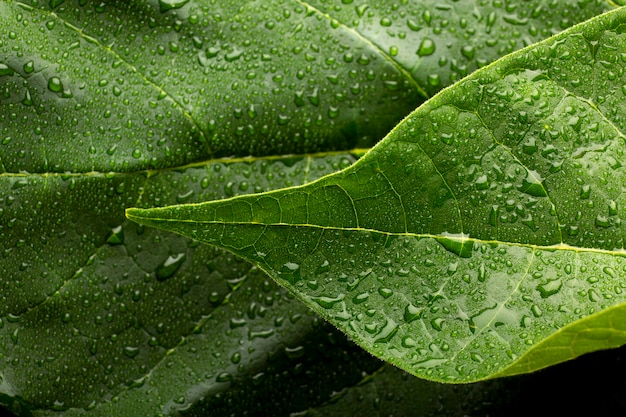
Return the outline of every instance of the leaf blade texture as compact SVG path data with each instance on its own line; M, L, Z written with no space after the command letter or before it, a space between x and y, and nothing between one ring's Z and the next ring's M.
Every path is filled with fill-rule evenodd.
M265 414L298 412L322 401L381 365L322 324L306 307L242 259L172 234L139 227L125 220L124 209L196 202L303 184L353 163L362 153L352 149L370 147L428 96L490 61L613 7L600 0L552 7L549 1L525 2L510 8L455 1L432 2L412 1L393 10L386 2L367 2L367 8L321 2L170 0L154 1L0 0L0 327L0 402L19 415L145 415L145 409L172 416L184 410L202 415L208 409L215 415L267 410ZM273 395L270 387L297 387L298 394L288 397ZM228 402L243 391L247 402Z
M620 28L626 12L620 8L499 60L438 94L411 114L382 141L352 167L303 187L196 205L127 212L131 219L224 247L256 263L370 352L420 377L443 381L467 382L537 369L594 349L623 345L621 276L624 266L621 170L620 157L624 128L622 83L618 51L626 50Z

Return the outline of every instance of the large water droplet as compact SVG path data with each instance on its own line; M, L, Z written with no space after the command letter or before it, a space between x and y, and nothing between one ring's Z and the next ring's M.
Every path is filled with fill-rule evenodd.
M392 319L388 318L385 324L381 329L376 335L375 343L387 343L391 340L398 330L398 326L396 322Z
M472 256L474 240L469 239L469 235L460 233L461 234L452 234L443 232L442 235L445 237L437 238L437 241L448 251L462 258L469 258Z
M58 77L51 77L48 81L48 89L53 92L62 92L63 90L63 85L61 81Z
M422 310L415 306L411 304L408 304L405 309L404 314L404 318L405 322L409 323L415 320L420 318L422 314Z
M3 76L9 76L14 74L14 71L9 67L5 64L0 63L0 77Z
M426 56L432 55L435 51L436 47L434 42L432 39L428 38L424 38L421 42L419 47L416 53L421 57Z
M542 298L547 298L559 292L562 286L562 282L559 278L554 280L550 280L543 284L538 285L536 289L540 292Z
M341 294L336 297L332 298L332 297L321 296L317 297L311 297L311 300L315 302L323 308L327 309L331 309L334 305L343 300L345 296L344 294Z
M137 347L128 346L123 349L124 354L130 358L134 358L138 355L139 351L139 348Z
M525 179L523 181L521 187L518 188L520 191L532 196L537 197L547 197L547 193L545 188L543 184L543 180L541 176L537 171L531 170L527 170L527 174Z

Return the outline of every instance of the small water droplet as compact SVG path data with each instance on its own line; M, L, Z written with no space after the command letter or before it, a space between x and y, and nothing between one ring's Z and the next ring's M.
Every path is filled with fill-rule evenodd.
M106 240L107 243L112 246L117 245L123 244L124 240L124 235L122 226L121 225L112 229L108 234Z
M137 356L139 352L139 348L138 347L126 346L128 347L124 347L123 351L126 356L130 358L134 358Z
M178 269L179 269L186 259L186 253L180 253L175 255L171 255L161 264L157 268L155 272L156 276L159 281L163 281L169 278L175 274Z

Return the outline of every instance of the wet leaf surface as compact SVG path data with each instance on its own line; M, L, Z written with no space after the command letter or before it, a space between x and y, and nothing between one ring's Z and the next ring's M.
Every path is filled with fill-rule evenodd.
M501 59L436 95L399 124L386 138L351 167L301 187L200 204L127 211L130 219L228 249L255 263L371 353L415 375L436 381L467 382L533 371L596 350L619 346L626 342L623 273L626 269L624 244L623 151L625 123L622 52L626 50L626 39L621 31L626 12L620 8Z
M366 4L311 2L175 1L0 0L0 344L0 402L19 415L145 415L145 409L158 414L202 415L207 410L229 410L244 393L249 400L240 411L270 409L283 413L298 412L321 403L380 367L380 363L354 347L255 267L227 253L172 234L137 225L124 219L124 209L135 206L146 208L211 200L299 185L350 165L362 152L335 152L372 146L402 118L436 91L488 62L613 7L606 2L594 1L556 7L548 1L485 5L472 2L411 2L393 7L379 1ZM284 398L275 394L296 386L299 392Z

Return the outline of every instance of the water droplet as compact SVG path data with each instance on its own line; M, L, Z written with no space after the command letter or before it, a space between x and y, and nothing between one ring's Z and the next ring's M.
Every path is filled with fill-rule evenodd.
M362 293L357 295L353 297L352 302L355 304L360 304L364 302L368 299L370 294L368 292L364 292Z
M323 308L327 309L331 309L334 305L343 300L345 296L344 294L341 294L336 297L332 298L332 297L321 296L317 297L310 297L311 300L315 302Z
M5 64L0 63L0 76L10 76L14 74L14 72L10 67Z
M232 380L233 378L231 374L227 372L222 372L216 376L216 382L227 382Z
M433 328L438 331L441 331L443 327L444 321L444 319L442 318L436 318L432 320L431 319L430 323Z
M452 234L443 232L442 235L445 237L437 238L437 241L448 251L462 258L469 258L472 256L474 241L475 240L469 239L469 235L460 233L461 234Z
M612 278L615 279L617 276L617 272L613 268L609 266L605 266L603 269L603 272L608 275Z
M23 69L26 74L30 74L34 72L34 62L32 61L28 61L23 65Z
M433 40L429 38L424 38L421 42L419 47L416 53L421 57L426 56L432 55L435 51L436 48Z
M173 276L183 263L186 259L186 253L180 253L175 255L171 255L161 264L157 268L155 272L156 276L159 281L163 281Z
M521 185L518 189L522 192L535 197L547 197L547 193L545 188L543 184L543 180L541 176L537 171L531 170L527 170L527 174Z
M62 92L63 90L63 85L61 81L58 77L51 77L48 81L48 89L53 92Z
M402 340L402 346L406 348L411 348L417 346L417 342L412 338L409 336L405 336Z
M286 347L284 350L288 358L292 359L296 359L300 358L305 355L305 350L304 346L297 346L293 348Z
M282 278L292 283L294 283L300 280L300 265L296 263L292 262L288 262L282 265L281 272L281 278Z
M241 360L241 354L240 352L236 352L232 354L231 359L230 359L233 364L238 364Z
M475 49L473 46L469 45L467 46L462 47L461 51L462 55L466 57L468 60L472 60L474 58L475 54Z
M107 236L106 241L109 245L118 245L123 244L124 240L124 235L122 226L121 225L112 229Z
M536 288L540 293L542 298L547 298L559 292L562 286L562 281L559 279L553 279L555 280L550 280L543 284L538 285Z
M168 11L172 9L177 9L182 7L190 1L191 0L159 0L159 4L160 10L163 13Z
M376 335L375 343L388 343L393 337L396 333L398 329L398 325L393 319L387 318L385 325L381 329Z
M230 321L229 326L232 330L233 329L247 325L246 324L246 320L242 318L231 318Z
M543 314L543 313L539 306L535 304L534 303L531 307L531 311L534 316L537 317L537 318L542 316Z
M405 309L404 314L404 318L405 322L409 323L420 318L422 314L422 310L415 306L411 304L408 304Z
M124 354L130 358L135 358L138 354L139 352L139 348L138 347L134 347L128 346L123 349Z
M393 290L388 288L381 287L378 289L378 293L384 298L389 298L392 294L393 296Z

